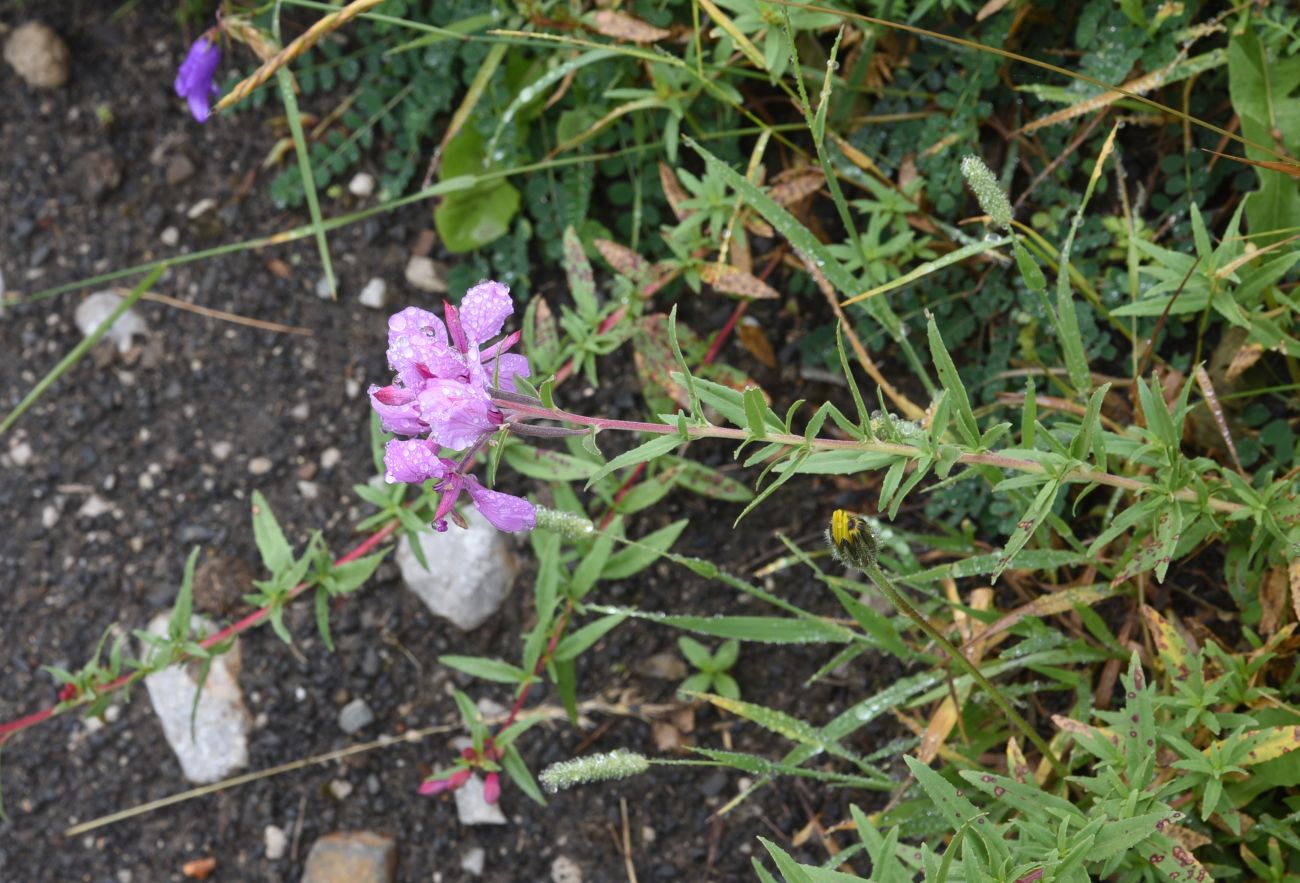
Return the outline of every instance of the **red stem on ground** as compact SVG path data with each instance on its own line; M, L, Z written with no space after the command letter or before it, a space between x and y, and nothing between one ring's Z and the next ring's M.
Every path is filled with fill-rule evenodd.
M257 625L270 615L271 607L263 607L201 641L199 646L208 649ZM334 562L335 566L348 563L366 555L393 533L398 523L394 520L386 523L362 542ZM56 705L18 719L0 725L0 745L16 733L29 728L61 713L60 706ZM140 676L138 672L133 672L92 690L88 698L110 693L127 686ZM286 600L293 600L307 590L310 584L303 582L291 589ZM185 653L178 661L183 662L193 658Z

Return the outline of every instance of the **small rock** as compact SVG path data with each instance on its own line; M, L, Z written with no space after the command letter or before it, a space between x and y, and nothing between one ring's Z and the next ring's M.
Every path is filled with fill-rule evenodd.
M60 511L58 507L53 504L47 504L42 511L41 519L42 527L47 530L53 528L58 522L60 515Z
M4 49L4 58L24 81L35 88L53 89L63 85L69 79L69 68L70 54L67 46L53 29L38 22L28 22L15 29L6 42Z
M417 255L410 258L405 271L405 277L407 282L419 290L434 293L447 293L449 289L447 278L448 269L446 265L424 256Z
M30 444L24 441L15 444L10 448L9 457L14 466L20 468L24 468L31 462L33 454L33 450Z
M98 202L118 187L122 180L122 166L115 154L111 150L105 148L91 151L81 156L73 166L72 172L83 196L89 202Z
M216 209L218 204L216 200L212 198L203 198L194 204L187 212L187 219L194 220Z
M228 441L217 441L210 444L210 449L213 455L217 460L224 461L229 457L233 449L233 444Z
M386 301L387 287L385 281L381 278L376 277L369 280L358 295L359 302L364 306L374 309L382 309L385 305Z
M365 675L372 678L378 675L381 669L381 661L378 652L372 647L367 647L362 662L362 670Z
M390 837L370 831L334 832L317 840L309 852L300 883L392 883L396 869L396 842Z
M303 499L308 501L315 500L319 497L319 485L314 482L305 480L298 480L297 485L300 495Z
M264 830L265 855L268 860L277 861L284 857L288 844L288 838L285 831L276 825L267 825Z
M348 780L337 779L330 782L329 790L331 794L336 800L343 801L352 794L354 787Z
M368 793L373 796L378 795L382 789L381 783L377 776L371 774L367 776L366 783L366 788Z
M460 822L465 825L505 825L507 820L498 803L489 805L484 799L484 781L475 773L459 788L454 791L457 812Z
M305 421L310 415L310 406L308 402L301 402L290 409L289 413L292 418L299 421Z
M339 711L339 726L348 735L354 734L374 721L374 714L364 699L358 698L348 703Z
M572 859L564 855L560 855L551 863L551 883L582 883L583 877L580 866Z
M417 594L432 612L449 620L464 632L479 626L495 613L510 590L520 568L508 539L473 509L467 507L468 530L452 526L442 534L428 529L416 535L431 569L427 571L414 554L409 536L404 533L397 548L396 559L406 586ZM444 566L444 562L455 562L455 566Z
M205 554L195 570L192 587L192 599L196 610L222 617L226 616L243 603L243 596L248 590L256 574L245 559L235 556L228 556L210 549ZM185 545L210 541L216 534L209 532L181 529L181 543ZM206 535L206 539L199 538Z
M321 468L325 470L330 470L341 461L342 455L338 448L334 447L326 448L321 454L320 461Z
M97 518L111 510L111 504L97 494L91 494L78 510L77 516L92 519Z
M74 313L74 322L84 337L88 337L123 301L122 297L112 291L99 291L90 295L78 305ZM107 331L103 338L115 344L119 353L124 353L131 348L133 335L145 336L149 329L144 321L132 308L121 314Z
M329 277L323 276L318 279L315 288L315 292L318 297L325 300L329 300L334 298L336 290Z
M238 681L240 666L239 644L237 640L230 651L214 657L195 708L199 669L197 665L174 665L145 678L146 688L167 740L177 757L186 778L197 785L220 780L248 763L247 736L252 720L244 704ZM149 624L149 632L161 636L167 633L170 613L160 613ZM201 616L192 619L194 632L216 632L216 626ZM141 652L146 660L153 654L153 647L143 646Z
M634 670L637 674L651 678L673 681L679 681L685 678L688 672L686 664L676 653L669 651L655 654L638 662L634 663Z
M348 183L348 191L354 196L361 198L365 198L371 196L375 189L375 181L374 177L367 173L358 171Z
M175 247L179 242L180 237L179 230L174 226L168 226L160 233L160 241L165 245L169 247Z
M177 153L168 160L165 172L165 180L168 186L175 187L192 177L196 170L192 161L186 155Z
M482 875L485 866L486 854L484 849L480 847L474 847L467 851L461 858L460 867L472 876L477 877Z
M252 475L259 476L267 474L273 467L273 463L269 458L260 456L250 459L248 463L248 470Z

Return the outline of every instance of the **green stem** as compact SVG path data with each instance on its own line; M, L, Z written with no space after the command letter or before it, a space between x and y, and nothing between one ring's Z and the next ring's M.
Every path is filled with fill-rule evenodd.
M968 674L984 690L1012 724L1021 731L1040 752L1060 777L1065 778L1069 772L1048 744L1014 708L993 683L989 681L969 659L963 654L894 588L879 566L873 562L864 567L865 573L895 607L915 622L944 652L956 665Z

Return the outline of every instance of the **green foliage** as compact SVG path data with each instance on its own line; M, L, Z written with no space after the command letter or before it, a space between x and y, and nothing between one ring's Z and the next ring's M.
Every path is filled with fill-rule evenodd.
M712 691L727 699L740 699L739 685L729 673L739 657L739 642L733 639L725 641L712 653L703 644L688 636L678 638L678 644L683 654L696 672L683 681L679 688L683 691L701 693Z

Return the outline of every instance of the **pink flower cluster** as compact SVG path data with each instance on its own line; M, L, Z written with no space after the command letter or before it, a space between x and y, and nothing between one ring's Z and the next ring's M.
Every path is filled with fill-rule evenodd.
M491 387L515 392L513 379L530 375L526 357L507 352L519 339L518 331L489 346L484 345L499 334L514 305L507 286L488 280L469 289L458 308L445 303L445 321L429 311L410 306L390 317L388 360L398 379L388 387L371 386L369 396L385 430L399 435L420 437L390 440L385 449L386 480L390 483L438 480L436 488L442 494L433 524L438 531L447 530L447 518L463 491L491 524L503 531L529 530L535 525L535 509L526 499L486 489L474 476L464 473L475 451L503 424L503 414L492 404ZM442 448L467 452L459 463L441 455Z

